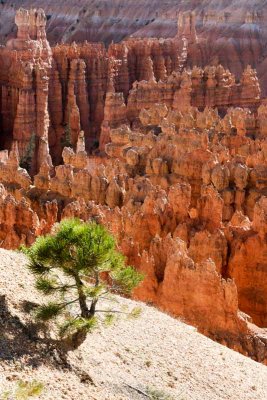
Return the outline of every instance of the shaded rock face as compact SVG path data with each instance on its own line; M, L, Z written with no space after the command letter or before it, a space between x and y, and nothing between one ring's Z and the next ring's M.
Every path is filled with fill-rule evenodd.
M198 327L201 332L261 362L267 363L266 344L266 238L267 114L265 102L260 100L260 88L255 70L248 66L238 82L230 71L220 66L195 67L190 70L184 68L189 43L196 44L199 39L194 27L195 16L191 13L179 16L180 28L175 39L130 39L105 49L102 44L59 45L51 49L45 36L43 11L20 10L17 15L18 36L0 50L1 103L0 202L1 247L17 248L20 243L30 245L38 235L48 233L55 222L67 217L77 217L102 223L116 236L120 248L132 265L145 274L144 282L133 294L139 299L150 302Z

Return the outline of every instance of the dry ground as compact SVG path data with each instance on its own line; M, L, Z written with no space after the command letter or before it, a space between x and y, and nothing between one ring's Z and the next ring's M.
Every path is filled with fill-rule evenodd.
M41 301L33 286L33 279L25 267L24 255L0 249L0 397L6 389L13 389L21 379L30 381L34 379L44 383L45 388L39 399L52 400L91 400L145 400L150 398L133 390L130 386L148 393L148 388L161 390L173 400L267 400L267 368L237 353L214 342L200 334L193 328L142 303L142 316L137 320L124 319L107 328L101 327L93 332L79 349L68 354L67 359L63 360L56 351L30 338L24 326L28 318L23 310L24 300L36 302ZM137 303L119 298L119 302L133 305Z

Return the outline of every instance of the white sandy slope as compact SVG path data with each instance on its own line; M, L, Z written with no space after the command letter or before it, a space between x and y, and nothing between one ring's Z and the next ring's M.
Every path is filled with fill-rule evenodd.
M44 383L45 388L39 399L52 400L84 400L125 400L150 399L130 387L131 386L146 393L148 388L161 390L175 400L253 400L267 400L267 367L260 364L212 341L200 334L193 328L142 303L142 316L137 320L121 320L112 326L95 330L78 350L68 354L69 368L65 368L55 353L30 340L20 327L20 321L26 321L26 317L22 310L21 305L24 300L38 302L40 299L33 286L33 279L25 267L26 259L20 254L0 249L0 296L5 295L6 309L0 309L0 398L4 390L15 388L19 379L30 381L36 379ZM83 374L88 374L95 384L83 381ZM131 307L137 303L119 298L120 303L126 303Z

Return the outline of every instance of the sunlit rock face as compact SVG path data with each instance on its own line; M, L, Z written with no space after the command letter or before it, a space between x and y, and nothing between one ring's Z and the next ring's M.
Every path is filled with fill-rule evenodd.
M105 225L115 236L129 263L145 274L144 283L133 293L136 298L146 301L195 325L203 333L261 362L267 362L266 345L266 252L267 110L255 69L248 65L237 79L233 72L221 65L208 65L186 68L192 46L198 47L202 41L196 12L177 13L175 33L171 39L131 39L105 47L98 43L62 44L51 48L46 38L45 26L46 20L43 10L20 10L16 13L17 36L0 49L0 82L1 86L0 119L0 246L10 249L23 244L30 245L38 236L49 232L54 223L68 217L94 220ZM210 11L203 18L208 25L215 16ZM246 15L247 21L257 17Z

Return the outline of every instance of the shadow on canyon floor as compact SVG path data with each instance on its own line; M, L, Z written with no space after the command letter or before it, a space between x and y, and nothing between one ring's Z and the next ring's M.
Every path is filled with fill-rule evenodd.
M63 368L72 369L71 365L68 363L66 355L62 350L56 347L55 343L46 339L41 339L36 335L37 331L37 327L34 323L25 324L20 320L18 316L12 315L9 309L5 296L0 296L0 360L8 362L13 361L14 363L18 361L30 367L35 368L43 364L47 364L51 365L55 368ZM21 306L25 311L30 304L26 302Z

